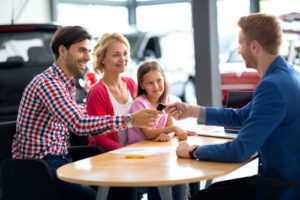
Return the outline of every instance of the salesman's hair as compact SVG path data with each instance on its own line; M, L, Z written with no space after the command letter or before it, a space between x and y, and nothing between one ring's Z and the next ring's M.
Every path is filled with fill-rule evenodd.
M274 16L266 14L259 13L255 13L247 16L241 17L239 21L238 20L238 25L241 29L242 33L245 35L248 45L251 41L255 40L259 42L259 43L265 51L273 55L278 55L279 53L280 46L282 41L282 31L278 19Z
M55 33L52 39L50 46L54 55L56 60L58 59L59 55L59 46L62 45L67 49L71 48L69 47L74 44L82 41L86 39L91 39L91 36L88 31L84 28L80 26L63 26L65 27L60 27Z

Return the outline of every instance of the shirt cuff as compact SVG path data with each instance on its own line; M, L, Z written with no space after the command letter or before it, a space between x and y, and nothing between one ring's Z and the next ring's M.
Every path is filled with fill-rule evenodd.
M206 122L206 107L202 106L200 106L200 111L198 120L198 124L205 124Z

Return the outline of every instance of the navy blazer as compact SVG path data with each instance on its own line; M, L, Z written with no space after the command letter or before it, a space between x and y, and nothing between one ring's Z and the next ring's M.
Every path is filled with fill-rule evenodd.
M247 160L257 151L259 154L259 173L265 175L276 177L296 183L296 189L287 189L282 192L281 199L300 199L300 76L293 66L289 65L282 56L278 56L272 63L254 92L252 101L241 109L219 108L206 108L206 125L217 125L229 127L242 127L237 137L233 141L222 144L202 146L196 150L196 154L199 159L204 160L232 162L241 162Z

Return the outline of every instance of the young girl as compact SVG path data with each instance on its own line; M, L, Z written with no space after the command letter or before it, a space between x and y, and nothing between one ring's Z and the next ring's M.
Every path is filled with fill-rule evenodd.
M157 61L147 61L140 65L137 74L138 83L137 96L138 96L134 101L129 112L132 113L144 108L148 108L155 109L159 103L168 104L169 100L168 95L169 89L165 75L163 69ZM156 127L152 129L146 128L139 128L133 127L128 130L128 144L131 144L148 139L162 142L169 141L171 136L167 134L174 132L177 136L179 140L185 140L190 133L185 131L177 126L173 125L172 117L168 115L164 110L160 118Z
M129 112L132 113L144 108L156 109L159 103L168 104L169 100L168 95L169 89L163 69L157 61L147 61L140 65L137 74L138 84L137 95L138 97L134 100ZM148 139L149 140L154 140L160 142L164 142L170 140L172 136L167 134L174 132L177 136L179 140L185 140L189 133L183 130L179 127L174 125L171 117L164 110L163 113L159 119L156 127L152 129L146 128L141 128L141 129L133 127L128 129L128 144L131 144ZM179 200L186 199L186 185L185 184L181 185L176 185L172 187L173 195L173 200ZM152 199L160 199L160 197L158 196ZM152 195L155 195L153 191L152 189Z

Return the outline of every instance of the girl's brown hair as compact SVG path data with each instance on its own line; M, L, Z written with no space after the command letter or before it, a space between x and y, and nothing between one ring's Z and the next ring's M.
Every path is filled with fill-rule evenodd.
M146 61L139 66L137 74L138 86L137 92L137 96L139 96L145 94L146 94L146 92L145 90L141 88L141 83L143 82L143 78L146 73L153 71L159 71L161 74L164 80L164 90L162 94L159 99L159 102L162 103L167 103L167 99L169 91L169 86L166 79L165 74L159 62L153 60L151 61Z

